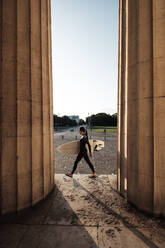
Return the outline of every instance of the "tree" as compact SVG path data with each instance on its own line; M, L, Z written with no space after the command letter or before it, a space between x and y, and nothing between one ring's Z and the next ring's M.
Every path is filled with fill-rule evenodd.
M117 126L117 114L115 114L111 116L110 114L103 113L99 113L95 115L92 115L86 118L86 121L88 125L93 126Z
M56 115L54 115L54 128L57 127L62 127L60 126L64 127L68 127L75 126L77 125L77 123L75 120L71 120L68 116L64 115L66 116L59 117Z
M84 125L85 123L86 122L82 119L79 120L79 125Z

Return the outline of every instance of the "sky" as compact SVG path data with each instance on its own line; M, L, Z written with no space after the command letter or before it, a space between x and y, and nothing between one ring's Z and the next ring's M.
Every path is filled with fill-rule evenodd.
M117 85L118 63L118 0L51 0L52 10L52 53L53 75L53 111L60 116L67 115L78 115L84 119L89 115L104 112L112 114L117 112Z

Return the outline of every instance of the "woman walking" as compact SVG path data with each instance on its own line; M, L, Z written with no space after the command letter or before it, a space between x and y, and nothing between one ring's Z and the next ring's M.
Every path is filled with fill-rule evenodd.
M92 157L91 148L88 138L88 134L86 129L84 127L80 127L80 130L79 131L82 136L80 140L80 152L79 152L77 157L74 163L74 165L71 173L70 174L66 174L66 176L71 177L71 179L74 173L77 168L77 166L81 159L84 158L85 160L88 164L93 173L91 177L90 175L90 178L96 178L96 173L94 167L89 158L87 153L86 144L88 145L89 149L90 156Z

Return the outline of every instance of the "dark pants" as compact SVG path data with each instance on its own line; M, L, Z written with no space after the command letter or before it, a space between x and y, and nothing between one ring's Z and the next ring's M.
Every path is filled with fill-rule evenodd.
M94 167L89 158L87 152L80 152L77 157L74 163L74 168L73 166L72 175L74 173L77 168L77 166L81 159L84 158L85 160L88 164L93 173L95 172Z

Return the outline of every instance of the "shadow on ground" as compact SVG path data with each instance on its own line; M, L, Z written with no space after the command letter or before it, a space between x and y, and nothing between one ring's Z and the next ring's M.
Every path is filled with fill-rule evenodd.
M53 192L49 195L45 201L32 208L17 214L1 217L0 222L0 247L7 248L12 248L23 247L32 248L41 247L45 248L54 247L66 247L70 248L77 247L86 247L97 248L97 246L90 234L91 231L89 227L86 228L80 221L76 214L65 199L62 194L56 185Z
M67 248L120 248L143 248L147 247L154 248L165 248L165 224L164 220L149 217L139 212L126 202L115 190L115 183L116 177L113 175L103 175L94 180L89 179L88 175L74 176L74 179L68 178L61 174L56 174L55 179L56 185L52 193L48 196L46 200L32 208L17 214L3 217L0 220L0 247L7 248L30 248L50 248L48 247Z

